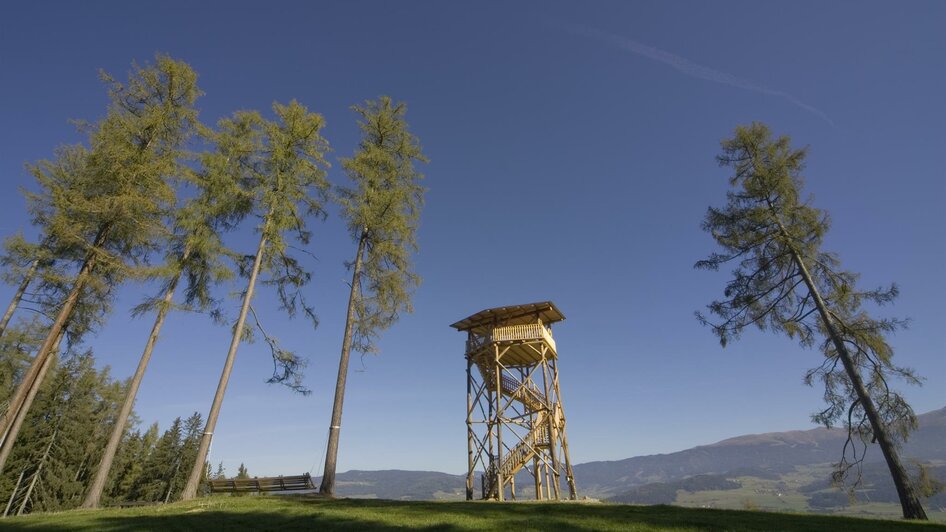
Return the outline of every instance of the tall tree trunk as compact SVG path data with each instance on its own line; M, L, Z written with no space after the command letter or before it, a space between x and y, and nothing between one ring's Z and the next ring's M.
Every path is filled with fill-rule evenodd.
M243 329L253 294L267 240L266 233L269 224L268 220L263 228L256 255L239 316L235 328L225 363L211 407L190 476L181 496L181 500L189 500L195 497L210 446L222 402L230 376L238 347L242 339Z
M153 326L135 373L129 385L129 389L117 418L94 479L82 507L87 508L95 508L99 506L100 500L119 445L125 430L129 416L135 401L137 393L146 370L163 324L170 309L173 298L182 273L180 272L170 282L164 295ZM181 263L187 260L190 254L190 246L186 246L180 258Z
M0 321L0 336L2 336L22 298L25 292L32 280L38 267L39 259L34 259L31 263L29 268L2 318Z
M871 426L874 438L880 447L897 490L904 518L926 520L928 519L917 494L900 459L895 442L891 438L863 382L861 375L839 333L830 312L798 251L791 247L792 257L802 273L803 279L815 303L823 323L848 375L859 401L863 408ZM779 227L784 237L790 237L779 220Z
M367 228L362 232L359 242L353 272L350 295L348 306L335 393L325 464L319 493L333 497L335 493L335 483L339 437L344 398L350 354L355 313L355 303L358 296L360 283L360 275L362 267L362 258L368 235Z
M5 468L5 464L11 453L16 440L30 408L50 367L54 365L56 357L64 332L58 338L55 345L53 354L47 358L40 370L34 385L29 390L26 397L19 410L13 417L13 421L0 446L0 474Z
M19 411L31 387L36 380L38 385L42 383L37 380L38 373L58 342L59 335L63 332L65 325L70 318L80 294L84 287L95 266L98 248L102 246L111 228L111 224L106 223L101 226L79 271L72 289L65 300L44 341L25 376L11 399L8 410L0 415L0 434L7 431L12 421L13 414Z
M51 449L58 433L58 428L53 433L49 443L46 448L35 473L26 492L23 500L17 512L18 516L23 514L24 510L29 499L45 464Z

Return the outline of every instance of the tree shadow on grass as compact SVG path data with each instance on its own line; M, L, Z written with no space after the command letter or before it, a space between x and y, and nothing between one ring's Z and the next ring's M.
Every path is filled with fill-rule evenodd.
M860 519L827 516L698 509L664 506L640 506L601 504L502 503L480 502L414 502L354 499L327 499L295 496L289 497L258 498L251 506L222 509L170 505L158 510L143 512L69 512L38 519L13 519L0 521L0 529L37 531L90 530L106 532L218 530L238 531L275 530L286 531L305 530L450 531L473 530L557 531L580 532L603 530L676 531L767 531L778 530L809 531L842 530L846 532L889 531L931 531L946 530L946 525Z
M946 531L946 524L922 523L803 514L685 508L665 505L641 506L614 504L548 503L442 502L414 502L348 499L333 501L334 505L357 511L372 510L379 513L393 511L410 518L419 518L425 515L436 515L446 522L461 523L445 530L457 529L476 530L490 529L503 530L555 530L586 531L610 529L617 530L693 530L718 532L729 531L761 531L784 530L811 531L842 530L846 532L891 531L916 531L920 525L924 531ZM302 499L299 504L319 504L319 501L309 501Z

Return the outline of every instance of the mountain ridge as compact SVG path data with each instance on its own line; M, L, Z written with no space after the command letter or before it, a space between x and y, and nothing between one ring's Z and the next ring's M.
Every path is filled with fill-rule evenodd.
M795 478L802 469L809 475L806 486L796 485L795 494L803 500L817 501L806 508L810 511L825 511L825 501L844 506L844 494L830 485L830 464L838 461L846 435L844 430L819 428L741 435L675 452L631 457L619 460L587 462L573 466L580 496L629 502L671 503L680 490L735 490L731 479L750 477L757 483L784 486L786 478ZM388 469L379 471L353 470L338 474L338 495L348 497L372 497L403 500L462 499L465 493L465 476L432 471ZM943 477L946 470L946 407L918 415L918 427L902 450L903 462L912 466L914 461L929 464L936 475ZM879 449L872 445L868 452L865 467L866 487L875 500L885 501L891 497L888 483L892 486ZM519 499L530 499L529 484L521 472Z
M598 497L607 497L623 489L651 483L679 480L688 476L704 474L725 474L731 471L748 468L787 473L800 465L833 463L839 460L846 434L845 430L819 427L814 429L743 435L671 453L647 455L611 461L595 461L574 465L575 475L580 487ZM916 458L923 461L946 459L946 407L918 415L918 429L914 431L903 449L904 459ZM882 455L876 445L870 445L867 455L867 463L882 461Z

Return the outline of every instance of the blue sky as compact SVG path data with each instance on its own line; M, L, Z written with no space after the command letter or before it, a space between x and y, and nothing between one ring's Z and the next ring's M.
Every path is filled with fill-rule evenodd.
M414 299L415 313L404 317L380 342L382 354L353 360L343 421L339 470L395 468L462 472L466 466L464 338L447 325L483 308L552 299L568 318L555 329L572 458L577 463L678 450L745 433L809 428L822 394L800 381L821 356L783 338L753 332L724 350L692 314L721 293L727 274L696 271L691 266L715 248L698 226L707 206L724 202L727 172L714 164L719 142L738 125L757 120L809 147L807 189L834 220L826 243L869 287L897 281L902 294L896 305L881 312L912 318L911 327L893 338L897 360L928 378L924 387L903 390L919 413L946 405L945 225L941 214L946 192L941 160L946 142L946 32L946 3L578 2L469 3L417 2L137 3L103 1L8 3L0 17L0 227L4 236L21 229L31 235L18 187L33 187L23 163L49 157L57 145L81 141L68 119L96 120L107 102L96 72L100 68L123 77L132 61L147 62L159 51L187 61L200 74L202 119L210 124L237 109L261 109L294 98L326 117L334 183L344 182L336 158L351 154L358 137L351 105L385 93L409 104L408 118L429 157L417 269L424 280ZM264 288L256 305L269 330L309 358L307 398L264 382L272 368L264 345L242 345L209 457L232 472L244 461L252 474L320 473L347 297L345 262L355 249L336 217L314 226L311 297L322 322L317 330L282 317ZM227 331L196 315L176 315L166 324L135 409L146 424L208 410L228 344ZM127 317L147 287L128 285L106 327L89 341L99 360L123 378L133 373L151 321ZM251 254L255 239L248 225L228 239L235 249Z

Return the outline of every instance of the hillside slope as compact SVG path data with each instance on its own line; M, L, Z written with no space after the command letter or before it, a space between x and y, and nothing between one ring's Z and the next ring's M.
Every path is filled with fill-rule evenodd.
M611 496L634 487L652 483L671 482L695 475L720 474L754 476L779 475L793 471L796 467L837 462L846 436L844 430L818 428L805 431L795 431L739 436L718 442L673 453L635 457L616 461L603 461L580 464L574 467L576 478L583 493L601 497ZM946 407L918 416L919 427L912 435L903 452L904 462L915 459L924 462L946 460ZM881 462L882 455L876 445L870 445L866 459L870 463Z

